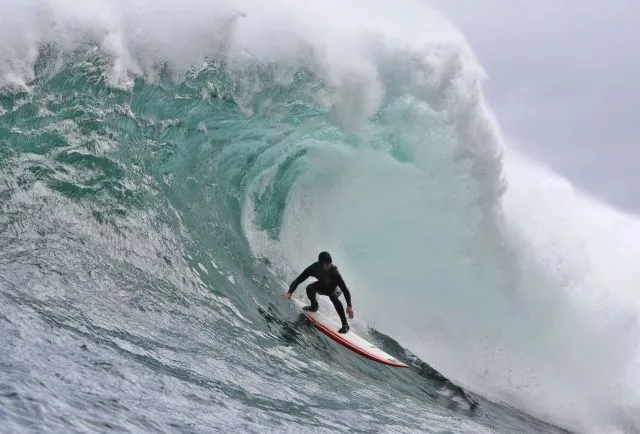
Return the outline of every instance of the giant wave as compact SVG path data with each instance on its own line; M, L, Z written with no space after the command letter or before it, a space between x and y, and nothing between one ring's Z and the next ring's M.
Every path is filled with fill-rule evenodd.
M304 365L304 347L281 347L272 339L293 333L283 318L292 315L277 299L287 282L321 250L330 250L353 292L358 325L383 332L452 380L493 401L502 402L558 424L583 431L638 429L636 384L638 311L634 285L638 276L632 264L638 222L576 193L569 185L507 145L482 96L483 73L463 37L434 10L417 1L405 0L389 6L381 2L225 2L28 2L0 5L3 22L0 55L3 227L6 240L0 273L8 311L2 314L13 325L23 304L86 337L97 336L95 342L174 370L174 376L223 391L220 396L234 396L248 408L260 408L260 418L231 428L269 426L271 411L287 413L279 387L311 403L314 395L273 376L258 356L245 359L233 342L269 353L270 360L298 366L297 380L304 383L306 369L332 370ZM202 358L190 369L187 354L198 346L163 348L164 321L193 337L202 332L215 342L211 350L219 364L214 369ZM114 291L145 313L140 332L124 331L139 320L136 313L97 298ZM380 386L375 374L356 388L382 407L373 390ZM310 417L312 422L330 431L340 416L330 412ZM419 419L422 405L414 395L401 417ZM413 430L435 420L427 417L404 427ZM344 399L337 392L324 404L328 409ZM290 426L304 426L304 418L291 417ZM466 429L451 421L443 429ZM392 416L382 426L394 430ZM240 405L224 414L241 414ZM78 313L66 317L65 305Z

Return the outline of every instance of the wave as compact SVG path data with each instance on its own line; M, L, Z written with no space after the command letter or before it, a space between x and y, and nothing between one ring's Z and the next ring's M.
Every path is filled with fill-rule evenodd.
M37 140L12 147L8 157L62 151L39 175L56 194L92 204L58 218L75 222L100 247L105 223L124 233L150 234L127 244L122 262L143 258L137 265L178 286L194 277L183 257L204 264L215 250L214 271L222 263L248 284L268 268L277 278L252 289L223 289L240 316L252 316L252 298L270 299L321 250L329 250L352 288L358 323L384 332L450 378L486 397L520 407L541 417L582 430L638 427L636 384L638 314L633 259L638 221L576 194L570 186L508 146L484 100L480 86L485 75L462 36L433 9L418 1L341 3L334 0L299 4L283 1L174 2L30 1L0 6L0 16L16 17L1 29L0 84L7 94L0 113L19 113L18 100L46 119L48 110L74 110L74 100L59 102L59 89L82 89L87 110L71 121L41 122ZM188 270L173 273L162 268L171 263ZM14 117L18 130L28 113ZM209 274L195 270L198 280ZM89 169L95 176L77 175ZM66 174L60 166L76 168ZM108 243L112 256L119 250Z

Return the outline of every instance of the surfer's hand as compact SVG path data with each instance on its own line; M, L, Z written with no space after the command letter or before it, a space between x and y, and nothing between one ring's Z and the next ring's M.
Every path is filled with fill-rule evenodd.
M292 295L292 294L287 292L282 295L282 297L286 300L287 300L291 299Z
M349 306L350 307L347 307L346 311L350 319L353 319L354 315L353 310L353 308Z

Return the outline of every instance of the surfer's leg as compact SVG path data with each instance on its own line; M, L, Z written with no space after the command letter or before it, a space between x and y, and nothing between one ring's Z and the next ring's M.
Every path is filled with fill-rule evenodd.
M334 293L329 296L329 297L333 304L337 312L340 317L343 327L348 325L348 324L343 305L340 300L338 295L337 295L335 291Z
M307 295L312 305L304 307L303 309L313 311L317 311L319 306L318 303L316 294L318 291L318 287L317 282L314 282L309 285L308 285L306 289Z

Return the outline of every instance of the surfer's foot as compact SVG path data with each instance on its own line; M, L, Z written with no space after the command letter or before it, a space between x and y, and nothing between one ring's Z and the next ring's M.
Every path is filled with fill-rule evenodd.
M315 312L319 311L318 310L318 306L304 306L302 309L306 311Z
M343 334L348 332L349 330L349 325L343 325L341 329L339 329L338 333L342 333Z

